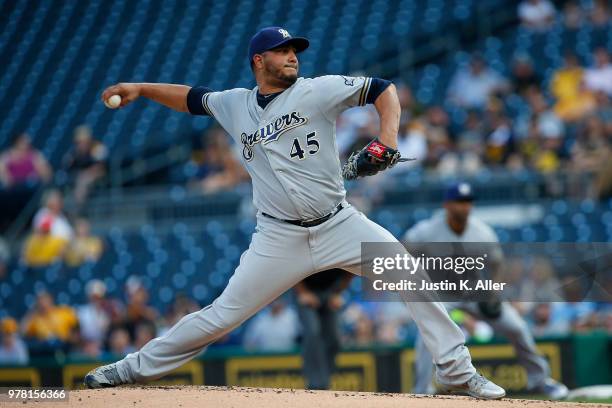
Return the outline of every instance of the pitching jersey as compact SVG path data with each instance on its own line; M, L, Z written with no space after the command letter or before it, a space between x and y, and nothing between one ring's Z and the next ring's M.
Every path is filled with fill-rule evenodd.
M252 179L254 204L261 211L281 219L297 219L306 220L319 218L328 214L346 198L338 152L335 140L335 118L347 108L365 105L372 78L329 75L315 78L300 78L290 87L284 91L262 109L257 102L257 87L251 90L238 88L219 92L209 92L203 95L201 102L205 112L216 119L235 141L241 158Z
M403 239L408 242L422 243L433 242L476 242L499 243L497 235L491 227L479 219L473 216L469 216L466 227L461 235L456 234L449 226L447 222L445 212L441 213L429 219L419 222L406 232ZM496 259L500 260L503 256L501 248L497 245L493 255Z
M504 256L497 236L492 228L474 216L469 216L466 227L461 235L456 234L449 226L447 222L445 212L441 213L418 223L406 232L404 236L404 241L418 244L413 250L419 251L420 244L424 244L423 247L427 247L425 243L436 242L460 242L491 243L484 248L480 245L463 247L464 255L471 256L481 256L483 251L487 254L489 260L494 262L499 266L502 262ZM451 279L457 278L450 273ZM436 247L430 247L430 250L436 250Z

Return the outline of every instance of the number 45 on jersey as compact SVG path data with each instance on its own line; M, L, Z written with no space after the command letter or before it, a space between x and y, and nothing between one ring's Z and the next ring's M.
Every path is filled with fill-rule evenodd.
M308 154L313 155L317 153L320 147L319 143L316 138L316 132L312 132L306 135L306 146ZM297 137L293 141L290 153L290 157L293 158L297 157L299 160L303 160L306 156L306 151L302 147Z

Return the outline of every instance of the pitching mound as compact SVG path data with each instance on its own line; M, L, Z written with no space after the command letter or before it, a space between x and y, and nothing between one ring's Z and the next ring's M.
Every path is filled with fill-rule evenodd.
M143 387L139 385L109 389L72 391L67 405L56 402L30 402L26 404L41 407L57 408L61 406L97 408L140 407L155 407L166 408L170 407L195 408L207 407L222 408L230 407L265 408L287 407L298 408L328 407L339 408L359 408L363 407L392 408L422 408L443 407L454 408L489 407L500 408L526 405L530 408L596 407L609 405L509 399L497 401L483 401L461 396L429 396L405 394L367 393L332 391L315 391L280 389L228 387L192 386Z

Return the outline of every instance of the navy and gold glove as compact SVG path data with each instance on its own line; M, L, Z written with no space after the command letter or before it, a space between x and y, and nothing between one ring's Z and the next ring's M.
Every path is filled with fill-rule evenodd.
M375 139L358 152L353 152L342 169L342 174L345 179L350 180L360 177L375 175L379 172L391 167L400 162L414 160L416 159L401 158L399 151L384 145L377 139Z

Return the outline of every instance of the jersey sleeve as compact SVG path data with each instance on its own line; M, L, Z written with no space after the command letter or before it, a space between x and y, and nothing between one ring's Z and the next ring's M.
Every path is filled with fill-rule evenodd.
M423 235L422 233L424 229L424 225L423 222L425 221L421 221L405 232L403 239L405 242L418 243L422 241L423 241Z
M323 114L331 121L335 120L340 113L349 108L357 106L364 106L367 102L370 89L372 82L372 78L368 77L352 77L337 75L329 75L320 77L314 79L314 89L317 100L316 102Z
M483 223L484 229L484 235L485 239L482 241L485 242L492 243L489 247L490 252L489 256L493 261L501 263L504 259L504 254L497 235L493 229L493 228L488 225Z
M222 91L213 91L205 87L195 87L190 90L187 99L187 103L189 112L195 115L204 115L213 117L227 132L231 133L231 129L232 119L236 112L243 106L248 90L238 88Z

